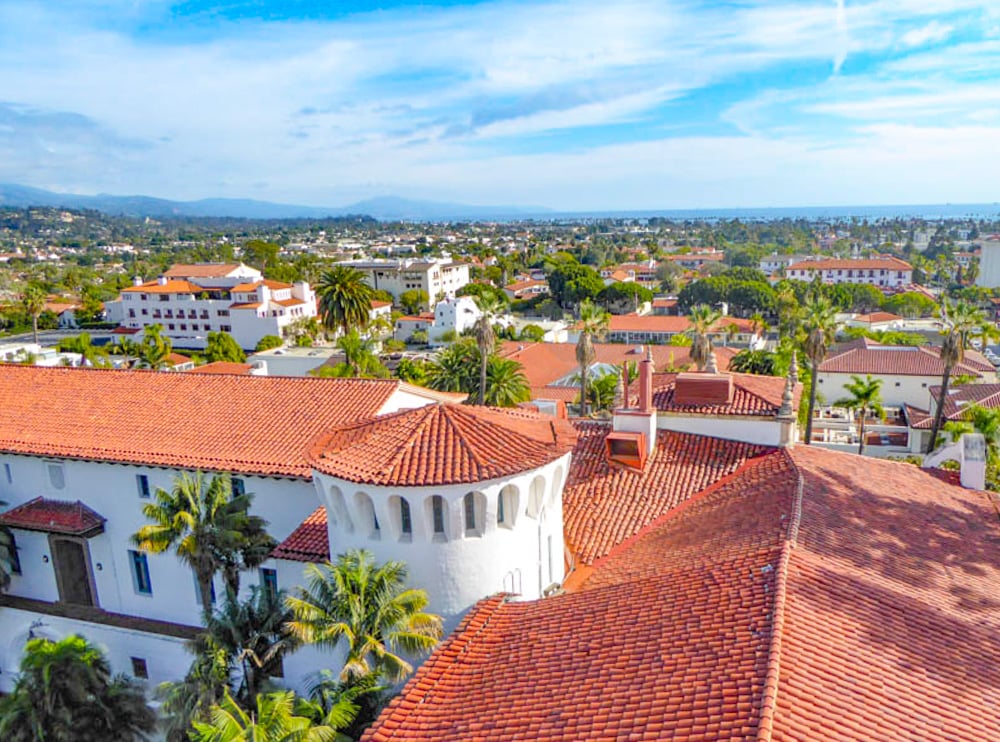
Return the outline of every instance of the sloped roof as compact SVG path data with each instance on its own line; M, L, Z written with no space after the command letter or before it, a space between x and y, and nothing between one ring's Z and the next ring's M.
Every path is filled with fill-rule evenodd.
M376 415L396 390L407 386L396 380L267 377L0 365L0 451L15 453L268 475L311 476L306 451L317 435L344 423ZM41 404L38 400L58 400L58 404Z
M665 515L601 560L568 593L539 601L514 602L499 596L478 603L455 633L432 655L366 734L364 740L633 739L887 742L949 739L974 742L1000 740L1000 641L1000 524L989 494L965 490L911 465L799 446L759 456Z
M845 270L852 269L875 270L912 271L912 266L904 260L890 256L881 257L860 259L816 259L804 260L792 263L788 268L794 270L830 270L841 269Z
M180 278L195 277L214 278L225 277L244 266L240 263L234 264L176 264L170 267L163 275L169 278L176 277Z
M575 432L568 422L524 410L506 410L445 404L435 404L342 426L318 439L311 450L310 459L316 470L353 482L381 485L417 486L480 482L511 475L542 466L573 450Z
M838 346L820 366L820 373L838 373L884 375L941 376L945 367L940 359L940 346L893 346L880 344L868 338L861 339ZM979 377L985 372L990 375L995 374L995 367L979 352L966 349L964 360L953 368L953 375L968 375Z
M211 374L224 374L249 375L253 368L252 364L233 362L218 361L208 363L189 370L188 373Z
M967 413L968 407L976 405L989 409L994 408L1000 408L1000 384L966 384L950 387L944 406L944 421L955 420L961 420ZM933 422L933 415L928 411L918 409L907 405L907 413L910 426L916 429L931 429ZM931 397L935 402L940 398L941 386L933 386L928 389Z
M122 293L141 293L166 294L199 293L205 291L205 288L185 280L171 279L162 284L155 280L141 284L137 286L131 286L122 290Z
M330 559L329 538L327 523L327 511L322 505L310 515L283 541L270 553L272 558L306 562L319 562Z
M61 534L81 536L100 531L106 519L78 500L74 502L49 499L37 497L25 503L0 514L0 525L21 529Z
M653 374L653 404L657 410L665 412L742 416L776 416L781 406L786 380L782 377L735 373L718 374L732 381L732 395L727 404L702 403L698 404L679 402L676 396L678 377L687 380L702 377L710 379L712 374ZM798 409L803 387L798 383L793 395L793 409ZM637 384L632 390L633 398L637 391Z

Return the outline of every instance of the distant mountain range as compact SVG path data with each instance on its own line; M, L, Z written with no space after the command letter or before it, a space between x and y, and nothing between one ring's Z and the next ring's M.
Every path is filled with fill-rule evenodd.
M367 216L384 221L504 220L546 215L548 210L538 207L481 206L440 202L412 200L391 196L372 198L342 207L315 207L275 203L248 199L205 199L194 201L175 201L145 196L83 195L60 193L14 184L0 184L0 206L18 207L41 206L94 210L113 215L160 218L173 217L224 217L254 219L326 218L352 215Z

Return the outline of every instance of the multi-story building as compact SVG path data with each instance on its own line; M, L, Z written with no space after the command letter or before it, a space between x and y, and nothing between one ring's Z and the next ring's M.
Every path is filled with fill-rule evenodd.
M363 272L366 282L375 289L387 291L397 300L402 293L411 290L421 290L426 292L431 302L454 297L457 291L470 282L469 268L468 264L439 259L429 259L423 260L406 259L396 260L352 261L344 264Z
M810 281L818 276L823 283L834 284L844 283L867 284L883 289L901 289L912 283L912 265L896 257L886 256L885 257L850 259L808 259L793 263L785 269L786 278L794 280Z
M242 264L201 264L197 265L176 265L154 281L144 282L137 278L133 286L124 290L117 301L107 303L106 310L111 321L117 321L124 328L140 331L153 324L159 324L176 347L199 349L206 347L208 332L228 332L244 349L253 349L261 338L267 335L281 336L284 328L291 323L317 314L316 296L307 282L291 284L264 279L260 271Z

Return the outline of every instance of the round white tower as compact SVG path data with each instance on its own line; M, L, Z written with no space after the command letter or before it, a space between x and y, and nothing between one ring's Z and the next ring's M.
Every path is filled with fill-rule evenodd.
M453 619L483 597L502 591L537 599L564 577L562 495L575 433L569 422L522 411L507 411L456 405L432 405L388 415L341 428L319 439L311 452L315 483L326 509L331 555L356 547L371 550L379 561L399 560L408 564L411 585L428 590L431 610Z

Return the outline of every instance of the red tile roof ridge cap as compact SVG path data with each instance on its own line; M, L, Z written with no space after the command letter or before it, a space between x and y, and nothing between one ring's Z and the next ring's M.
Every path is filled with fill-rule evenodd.
M774 602L771 615L770 640L766 655L767 661L759 714L757 733L755 737L756 742L771 742L773 733L774 718L777 707L778 691L781 668L781 655L787 592L788 572L791 552L795 544L789 539L782 544L780 558L776 569ZM799 491L801 494L802 480L801 472L797 472L799 480Z
M679 516L744 473L751 465L756 466L767 456L782 455L797 474L801 486L802 478L795 463L783 448L771 447L757 456L748 457L733 473L722 477L700 491L695 493L679 504L656 518L632 535L617 544L606 554L589 565L595 573L606 562L652 531L661 526L669 520ZM575 546L566 540L571 552L575 551ZM579 589L586 589L586 582L580 584ZM685 435L698 435L689 433ZM708 438L713 436L701 436Z
M474 643L476 638L488 629L492 620L510 599L511 594L499 593L481 600L468 611L456 629L436 647L431 655L411 677L400 691L363 734L359 742L390 740L403 730L402 724L385 730L385 723L398 713L402 716L408 715L409 711L401 707L405 704L416 706L423 703L434 691L437 685L456 662L456 657L465 654ZM425 680L429 680L426 688L420 691L418 700L410 698L411 692L415 694Z

